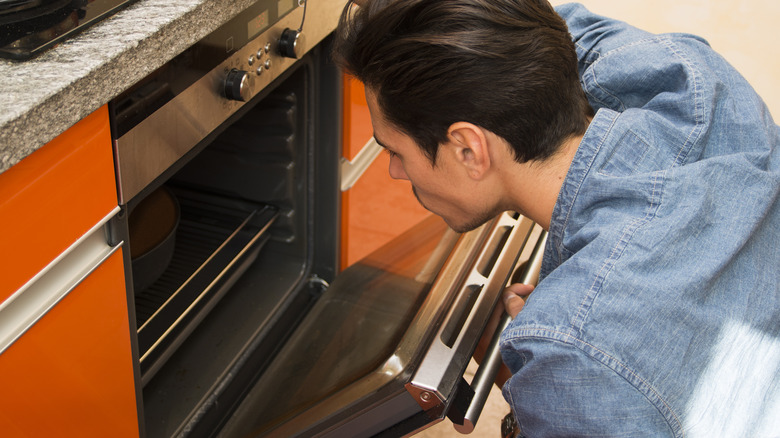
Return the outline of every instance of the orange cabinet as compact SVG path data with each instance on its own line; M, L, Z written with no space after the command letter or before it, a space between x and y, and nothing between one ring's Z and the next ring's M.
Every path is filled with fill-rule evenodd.
M341 268L346 268L418 223L424 218L431 214L421 206L413 195L410 183L406 181L391 180L388 172L389 156L383 152L373 162L352 188L342 193ZM365 97L363 84L353 78L345 76L343 84L343 100L344 104L343 117L343 156L351 161L359 151L374 134Z
M0 428L4 437L138 437L138 424L128 323L121 252L115 252L4 352L0 356Z
M106 224L118 210L112 148L107 108L103 107L0 175L0 266L4 267L0 285L0 403L0 434L4 437L120 437L139 436L133 361L121 247L109 245Z
M3 277L0 281L0 302L6 299L46 266L95 224L111 212L117 205L116 186L107 107L102 107L0 175L0 228L3 232L0 242L0 264L3 268Z

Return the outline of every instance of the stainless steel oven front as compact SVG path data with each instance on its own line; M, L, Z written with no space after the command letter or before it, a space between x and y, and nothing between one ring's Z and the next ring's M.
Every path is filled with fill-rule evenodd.
M125 256L130 306L135 322L134 346L142 429L146 436L404 436L448 417L465 432L476 419L471 402L478 406L486 383L466 382L462 376L503 287L519 266L535 266L544 232L524 217L508 212L469 234L458 235L433 216L345 271L338 272L340 192L345 175L340 174L341 138L341 73L329 60L329 39L345 2L326 0L261 0L111 102L122 213L113 228L130 247Z

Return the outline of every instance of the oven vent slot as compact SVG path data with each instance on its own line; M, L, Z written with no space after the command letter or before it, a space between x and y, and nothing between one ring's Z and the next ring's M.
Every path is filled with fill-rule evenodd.
M465 289L463 294L459 297L452 314L458 316L451 319L443 331L441 337L442 341L448 348L452 348L466 323L469 316L471 314L483 288L483 285L468 285Z
M257 256L269 236L268 229L278 215L277 209L273 206L214 196L175 187L174 191L181 208L181 218L176 237L176 246L170 265L158 280L144 291L137 291L135 298L142 380L145 385L172 353L181 344Z

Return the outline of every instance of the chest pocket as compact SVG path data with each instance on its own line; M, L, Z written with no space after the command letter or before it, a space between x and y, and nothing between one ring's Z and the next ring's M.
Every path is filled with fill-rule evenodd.
M607 176L617 176L615 177L627 176L660 170L666 167L664 160L659 154L659 151L654 148L633 131L627 130L615 144L608 158L599 169L599 174Z

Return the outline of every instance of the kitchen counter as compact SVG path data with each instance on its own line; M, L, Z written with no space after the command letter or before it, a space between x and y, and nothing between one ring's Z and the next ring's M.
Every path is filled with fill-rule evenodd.
M28 61L0 60L0 174L103 105L252 4L255 0L236 0L228 2L213 0L140 0L72 38Z

